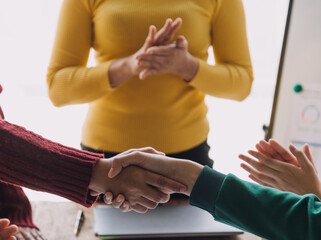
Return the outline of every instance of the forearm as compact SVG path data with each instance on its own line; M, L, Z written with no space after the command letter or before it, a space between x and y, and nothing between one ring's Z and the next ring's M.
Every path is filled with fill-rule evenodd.
M214 66L210 65L204 60L199 60L199 68L195 78L189 83L194 87L210 95L217 97L231 99L240 101L246 98L250 92L253 79L253 75L252 66L248 43L246 29L245 15L242 0L231 0L227 1L223 0L217 0L218 5L213 14L211 31L212 37L212 44L216 63Z
M48 90L49 96L52 102L56 106L61 106L71 104L75 104L88 103L103 97L112 91L108 76L108 70L112 62L110 61L94 67L89 68L84 66L79 66L65 67L61 69L57 70L48 70L47 80L48 86Z
M253 79L253 75L251 66L242 66L234 64L217 64L214 66L210 65L205 61L199 60L199 66L198 71L195 76L190 82L191 85L196 88L205 93L215 97L223 98L241 101L245 99L250 93Z
M69 199L85 206L90 206L96 199L88 197L88 188L94 167L96 163L103 155L94 154L74 149L52 142L21 127L0 120L0 134L1 138L0 145L0 181L21 186L40 191L44 191L58 195Z
M268 239L318 239L321 233L320 223L321 217L321 202L313 195L299 196L292 193L284 192L243 181L232 175L224 176L222 183L217 176L220 175L213 170L206 169L202 173L196 183L191 196L191 204L195 205L208 211L214 216L215 220L220 221ZM202 195L201 199L198 195Z
M113 61L108 71L108 76L110 84L112 88L116 88L117 87L128 80L130 78L137 74L134 71L131 64L134 60L133 59L134 56L130 56L125 58L124 58Z

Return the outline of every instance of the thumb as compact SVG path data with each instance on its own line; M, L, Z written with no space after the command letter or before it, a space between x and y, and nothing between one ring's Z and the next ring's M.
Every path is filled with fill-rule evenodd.
M142 167L144 167L144 163L145 155L143 155L147 153L136 151L135 151L125 155L119 155L115 157L112 161L112 165L108 175L109 178L113 178L117 176L122 170L122 168L126 167L130 165L136 165Z
M300 165L302 169L305 169L310 166L311 163L309 161L307 157L302 151L298 150L295 146L291 145L290 144L289 148L291 152L296 158Z
M176 40L176 47L179 48L186 48L187 50L188 44L188 43L185 37L181 35L182 36L178 36L178 38Z

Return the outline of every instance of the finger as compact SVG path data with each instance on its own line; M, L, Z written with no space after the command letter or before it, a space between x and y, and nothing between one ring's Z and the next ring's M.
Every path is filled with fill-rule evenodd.
M126 201L120 206L120 210L123 212L128 212L132 210L128 201Z
M139 60L138 62L138 66L144 69L143 71L147 69L152 69L153 67L153 63L149 61L147 61Z
M257 183L263 186L270 187L274 187L270 185L265 183L265 182L262 181L258 179L251 174L248 176L248 177Z
M147 208L142 206L138 204L131 206L132 210L136 211L135 212L141 213L145 213L149 210Z
M273 158L265 155L259 152L250 150L247 152L252 156L256 158L262 163L270 168L275 170L279 172L283 172L289 170L287 169L291 167L291 165L287 163Z
M137 203L142 206L148 209L155 209L158 205L158 203L150 200L143 197L140 197Z
M139 75L139 77L142 81L143 80L148 77L154 75L161 73L159 70L152 68L148 68L150 69L146 69L142 71Z
M149 32L144 44L144 51L145 51L150 47L152 46L155 38L156 31L157 31L156 27L152 25L152 26L149 27Z
M153 187L149 186L147 186L147 187L141 190L140 195L149 200L153 202L160 203L165 203L169 201L170 197L170 195L168 194L166 194Z
M166 154L161 152L160 152L151 147L147 147L143 148L131 149L115 156L112 162L112 166L108 174L109 177L112 178L116 176L121 172L122 168L127 166L130 164L122 166L123 162L127 159L127 160L131 159L131 164L133 165L142 163L140 161L140 157L143 157L143 155L139 155L139 153L147 153L159 155L163 156Z
M310 151L309 146L308 144L305 144L303 148L303 150L305 154L310 161L313 165L314 167L314 162Z
M259 172L247 165L243 163L242 162L241 167L252 175L258 180L264 183L272 186L276 186L276 181L274 179Z
M168 164L168 157L152 154L136 151L124 156L118 156L113 159L111 169L108 175L111 178L117 176L122 169L124 167L131 166L129 165L134 165L139 166L148 170L156 172L161 171L163 169L168 169L166 170L167 171L163 170L166 173L170 167Z
M270 144L263 140L262 139L259 143L259 144L264 150L266 152L270 155L269 156L275 159L282 160L282 156L270 146Z
M166 177L152 173L148 173L149 176L147 177L146 182L150 185L157 188L166 189L168 192L173 193L186 193L187 189L187 187L183 184Z
M283 160L292 164L298 165L297 164L297 162L293 155L286 149L276 141L270 138L269 143L274 150L279 153Z
M156 46L150 47L147 51L136 56L137 59L140 59L145 56L150 56L152 55L157 56L161 56L165 57L167 56L171 56L172 51L176 49L176 44L167 44L169 45L160 46Z
M188 47L188 43L185 37L183 36L179 36L176 41L176 47L179 48L187 49Z
M120 208L120 206L125 202L125 198L124 195L120 194L113 200L112 205L114 208Z
M290 148L291 153L295 156L299 163L302 169L306 169L312 166L313 166L306 156L303 152L298 150L295 146L291 145L290 144L289 150Z
M8 219L0 219L0 229L2 229L8 226L9 226L10 222L10 220Z
M240 155L239 158L246 162L251 166L258 172L262 173L271 177L277 177L279 172L278 172L262 163L244 155Z
M263 149L260 144L256 144L255 146L258 152L259 152L265 155L270 156L270 154Z
M113 194L110 192L106 192L103 199L104 199L104 202L108 205L112 204L113 200Z
M90 194L92 196L96 196L100 195L100 193L95 191L92 191L91 189Z
M162 44L165 38L170 31L172 27L173 23L172 18L171 20L170 18L166 20L164 25L155 35L155 40L154 45L157 45Z
M142 152L154 154L161 155L166 155L165 153L158 151L155 149L151 147L146 147L142 148L133 148L123 152L117 155L117 156L121 156L129 154L135 152Z
M18 239L14 236L11 236L7 239L10 240L16 240Z
M123 167L126 167L130 165L134 165L141 166L146 160L143 154L139 153L141 152L132 152L126 155L119 155L117 156L113 159L111 168L108 174L109 179L110 178L113 178L118 175L121 171Z
M9 226L8 226L4 228L0 231L0 239L6 239L10 237L12 235L16 233L17 233L18 229L19 228L15 225L11 225Z
M172 40L174 36L177 31L181 26L182 24L182 20L181 18L177 18L174 22L171 27L162 40L163 41L156 41L158 42L154 45L165 45L169 44Z

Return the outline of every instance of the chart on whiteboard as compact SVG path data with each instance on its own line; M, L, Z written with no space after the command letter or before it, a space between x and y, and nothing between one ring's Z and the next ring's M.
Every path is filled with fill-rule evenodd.
M311 152L314 157L315 161L317 161L318 169L321 169L321 84L310 84L303 86L303 91L298 93L294 92L291 97L292 98L291 105L291 114L292 118L290 119L289 124L286 131L286 141L290 142L301 149L304 144L306 143L310 145Z

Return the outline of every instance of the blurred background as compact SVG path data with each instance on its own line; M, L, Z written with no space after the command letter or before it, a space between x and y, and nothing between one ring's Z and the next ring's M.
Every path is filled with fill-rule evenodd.
M4 92L0 97L0 103L8 121L25 127L49 139L72 147L79 148L82 124L87 110L87 104L57 108L52 105L47 95L46 80L46 72L50 57L54 39L57 21L62 0L14 0L8 1L0 0L0 82L4 88ZM263 124L269 124L280 55L281 51L289 0L243 0L246 13L248 36L255 77L251 94L244 102L238 102L208 97L206 101L209 108L208 117L211 129L208 141L212 148L210 154L215 161L214 168L224 173L232 173L243 179L248 180L246 171L240 169L238 155L254 148L256 142L264 138ZM30 200L68 201L53 195L26 190ZM209 49L209 63L214 64L212 49ZM95 63L92 51L88 65L92 67Z

